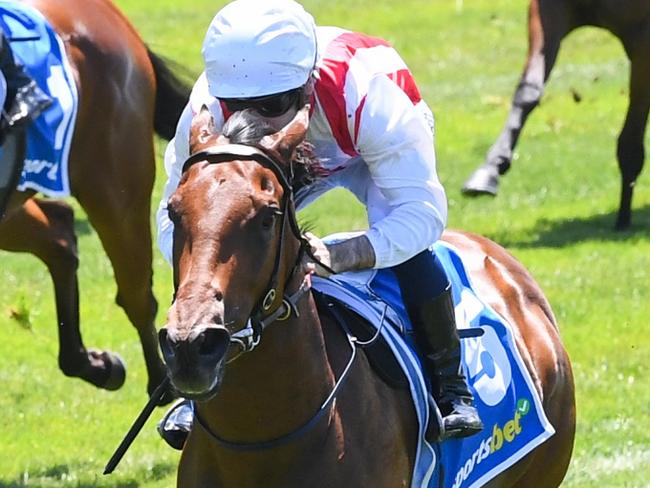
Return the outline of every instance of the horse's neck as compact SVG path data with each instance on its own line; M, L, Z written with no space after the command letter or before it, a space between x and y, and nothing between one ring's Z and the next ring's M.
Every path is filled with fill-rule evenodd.
M300 317L293 316L286 321L273 323L265 330L260 343L254 351L244 354L226 366L223 383L217 396L209 402L198 405L199 410L210 426L219 436L230 441L248 443L274 439L293 431L309 420L317 411L333 387L334 377L328 362L322 333L313 297L309 294L301 298L298 308Z

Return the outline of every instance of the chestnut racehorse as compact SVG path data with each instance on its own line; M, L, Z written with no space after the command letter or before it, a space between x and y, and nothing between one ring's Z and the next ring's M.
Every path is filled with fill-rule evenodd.
M306 107L281 131L240 130L247 125L243 111L233 114L221 135L213 133L210 114L204 109L193 120L190 141L193 156L185 163L180 185L168 202L169 215L175 225L174 244L175 298L159 338L171 380L180 393L195 400L195 421L181 456L177 485L181 487L387 487L410 486L416 443L416 415L408 392L391 388L374 373L363 353L349 364L350 348L345 335L327 314L320 316L300 262L307 245L296 223L292 200L293 153L306 135L308 114ZM557 433L491 482L491 486L507 487L520 486L553 487L560 485L569 464L575 432L574 386L570 362L561 340L552 311L540 288L519 262L498 245L481 236L449 231L444 237L463 254L474 283L492 307L514 326L517 345L537 388L546 415ZM332 403L324 402L348 363L349 373ZM259 339L258 347L240 356L236 343L249 347Z
M644 165L644 138L650 105L650 3L646 0L530 0L528 21L529 49L525 67L513 97L512 104L505 126L486 156L485 162L468 178L463 187L463 192L470 195L491 194L496 196L499 177L510 168L514 148L528 116L539 103L546 83L556 60L562 39L575 29L582 26L594 26L604 28L619 38L630 61L629 104L624 124L618 138L617 153L622 185L619 210L615 226L619 229L627 229L631 222L631 206L634 184Z
M149 50L125 16L108 0L28 0L29 4L42 13L61 37L75 78L79 95L79 106L69 158L69 173L71 192L86 212L112 264L117 285L117 301L137 330L141 341L148 373L149 393L160 383L166 372L159 355L154 322L157 306L152 290L152 244L150 222L150 201L155 176L154 131L167 139L173 137L176 123L189 95L189 89L180 82L162 60ZM125 373L124 366L118 357L112 353L86 349L82 341L79 324L78 259L72 207L60 201L35 198L33 192L14 192L6 216L0 224L0 249L31 253L46 263L54 284L59 335L59 366L65 375L82 378L98 387L114 390L123 385Z

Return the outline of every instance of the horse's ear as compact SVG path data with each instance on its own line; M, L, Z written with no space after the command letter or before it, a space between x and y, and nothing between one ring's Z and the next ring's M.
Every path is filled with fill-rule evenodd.
M276 152L282 157L283 161L291 161L295 150L298 146L305 138L309 122L309 116L310 106L308 104L296 113L292 121L288 123L285 127L278 132L264 137L260 142L263 147Z
M201 110L192 118L190 132L190 153L195 153L198 146L204 146L212 138L217 135L217 132L214 119L206 105L202 105Z

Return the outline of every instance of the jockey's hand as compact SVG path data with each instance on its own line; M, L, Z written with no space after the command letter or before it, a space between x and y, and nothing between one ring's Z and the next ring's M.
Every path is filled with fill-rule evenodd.
M311 264L314 273L319 276L327 277L331 275L333 270L336 274L352 270L370 269L374 266L376 257L374 251L370 242L366 236L362 235L343 241L328 245L326 245L320 238L308 232L305 236L310 244L312 252L316 258L330 270L320 265L310 258L308 265Z
M307 254L303 262L307 273L312 273L322 277L329 277L332 273L327 268L331 268L331 257L329 249L319 237L310 232L306 232L304 235L310 246L311 253L313 257ZM320 263L324 264L326 267L320 265Z

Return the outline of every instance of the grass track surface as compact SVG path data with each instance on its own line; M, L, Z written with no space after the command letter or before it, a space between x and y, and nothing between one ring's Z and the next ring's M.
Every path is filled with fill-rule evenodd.
M338 25L384 37L397 47L415 74L423 94L436 115L438 168L450 200L450 226L486 235L504 245L528 267L544 289L556 314L575 369L579 422L573 461L563 487L644 487L650 485L650 381L648 377L650 298L650 179L645 172L638 181L633 208L633 229L617 234L612 229L618 204L619 178L615 157L615 143L627 102L627 62L619 42L606 32L586 27L572 34L564 43L544 99L524 130L512 172L502 181L501 194L497 199L465 200L458 189L474 167L480 163L503 123L526 53L525 0L420 0L326 1L309 0L304 3L320 23ZM145 402L145 370L136 333L114 301L115 290L111 268L83 212L75 205L81 259L80 274L82 331L87 345L114 350L124 357L129 368L126 387L112 394L64 377L57 369L56 323L52 287L45 267L31 256L0 253L0 353L0 487L173 487L178 455L156 438L155 422L163 411L156 412L113 475L102 477L103 466ZM149 45L157 52L182 63L193 76L201 70L200 47L205 29L223 1L117 0ZM345 193L335 191L302 214L320 234L366 226L362 208ZM161 306L157 324L162 324L171 295L170 269L156 253L154 285ZM156 206L165 179L160 161L154 201ZM574 91L581 95L581 103L574 102Z

